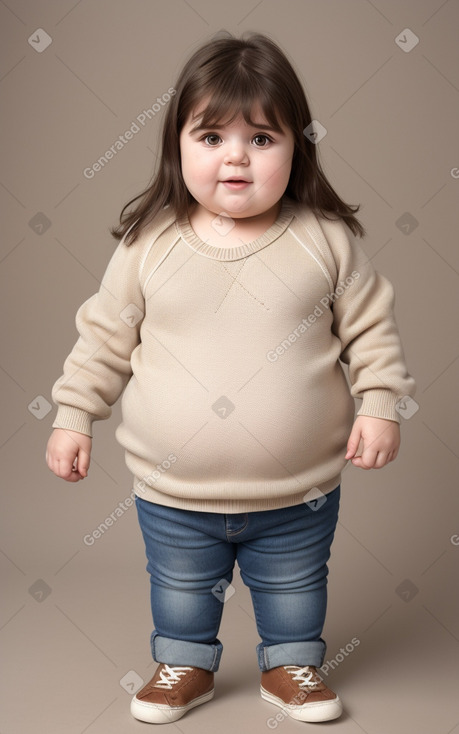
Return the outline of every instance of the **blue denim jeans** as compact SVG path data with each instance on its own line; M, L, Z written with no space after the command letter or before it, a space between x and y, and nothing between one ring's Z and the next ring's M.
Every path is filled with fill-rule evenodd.
M258 633L262 641L257 647L258 663L262 671L286 664L322 666L327 646L321 636L325 618L327 599L327 563L338 517L340 490L339 486L318 501L279 509L236 514L188 511L152 503L136 497L136 505L141 529L146 547L147 567L151 580L151 603L154 628L151 638L151 648L154 661L174 665L188 665L212 671L218 671L223 647L217 637L226 598L230 605L231 582L236 559L243 581L250 589Z

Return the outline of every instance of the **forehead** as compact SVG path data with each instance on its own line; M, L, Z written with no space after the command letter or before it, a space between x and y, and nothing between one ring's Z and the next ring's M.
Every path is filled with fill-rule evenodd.
M245 105L239 109L238 108L228 109L216 109L212 106L212 102L208 100L202 101L191 111L184 126L189 130L194 131L205 129L212 127L219 128L226 127L230 128L235 127L241 127L273 130L281 133L286 131L281 122L275 117L265 115L260 103L254 102L249 108Z

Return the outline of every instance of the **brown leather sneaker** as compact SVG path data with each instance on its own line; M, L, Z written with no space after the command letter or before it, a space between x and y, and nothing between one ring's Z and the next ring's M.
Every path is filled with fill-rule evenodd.
M160 664L150 682L137 693L131 701L131 715L139 720L150 723L169 723L177 720L192 708L210 700L214 694L214 673L200 668Z
M277 667L262 673L260 690L262 698L280 707L291 717L299 721L316 722L331 720L339 717L342 712L342 705L338 696L332 691L326 687L314 666L306 666L286 665Z

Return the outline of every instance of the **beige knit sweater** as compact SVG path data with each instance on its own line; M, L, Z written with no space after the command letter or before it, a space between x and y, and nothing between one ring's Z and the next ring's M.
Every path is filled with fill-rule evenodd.
M114 402L122 395L122 420L115 435L125 450L126 462L134 478L134 492L146 500L185 509L218 512L243 512L272 509L301 503L311 487L326 494L338 485L355 410L354 398L364 398L358 414L400 421L395 406L401 397L414 394L414 381L407 371L393 312L394 291L389 281L376 272L349 229L340 221L330 222L284 197L279 218L260 238L235 248L216 247L198 239L186 218L178 222L167 208L129 248L121 240L105 272L100 289L77 310L76 323L80 336L51 392L58 409L53 426L92 435L92 421L109 418ZM347 382L341 361L349 365Z

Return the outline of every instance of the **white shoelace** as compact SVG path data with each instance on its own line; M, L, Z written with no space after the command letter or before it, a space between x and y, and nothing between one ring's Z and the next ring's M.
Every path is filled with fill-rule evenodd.
M293 680L299 681L299 688L314 688L322 682L315 670L312 670L309 665L302 668L296 666L283 666L288 673L292 675Z
M185 676L187 671L191 671L193 669L190 667L179 667L175 666L171 667L165 664L164 669L160 671L160 679L154 685L154 687L166 689L170 690L174 684L180 680L180 676Z

